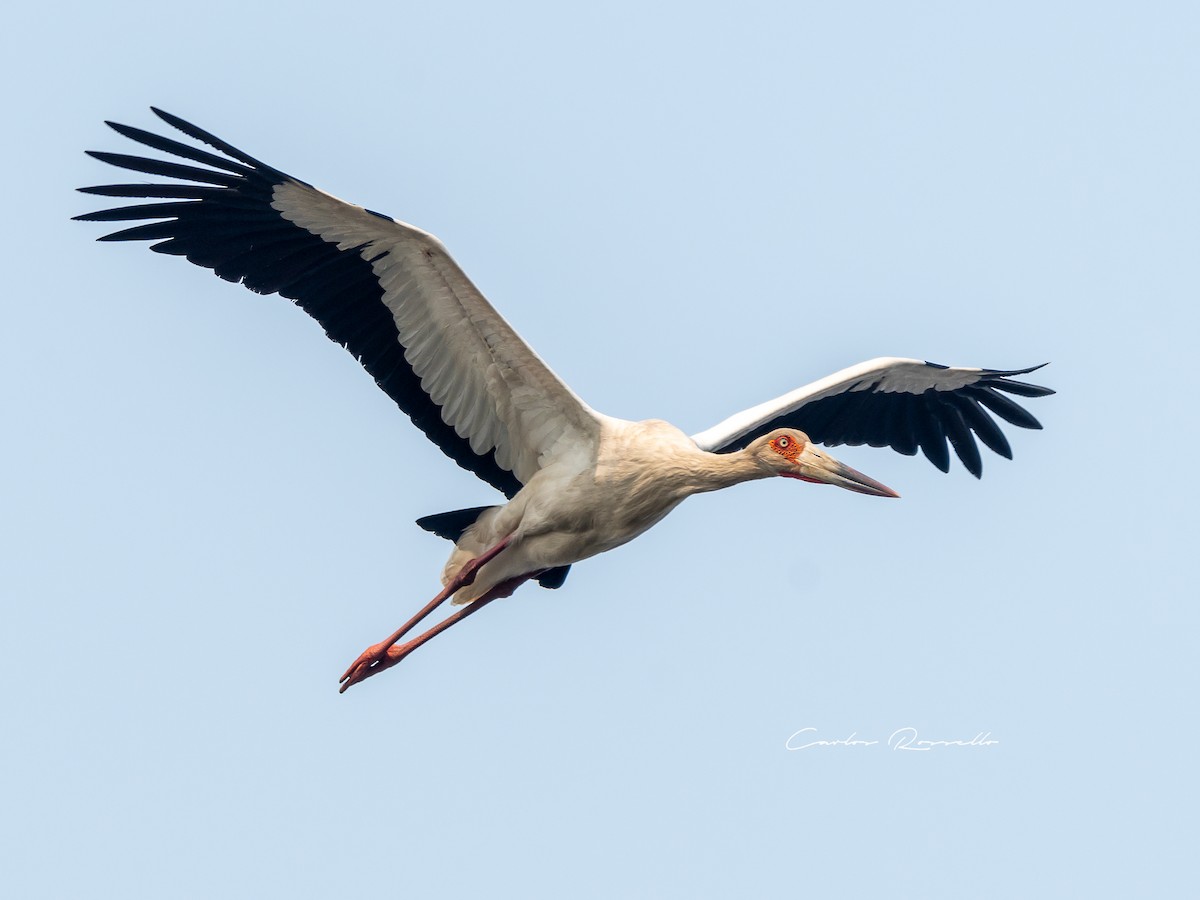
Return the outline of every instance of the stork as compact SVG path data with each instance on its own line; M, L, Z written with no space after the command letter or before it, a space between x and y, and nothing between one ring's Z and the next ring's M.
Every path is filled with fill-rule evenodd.
M330 338L350 350L380 387L447 456L506 496L506 503L429 515L416 524L454 542L438 594L395 633L364 651L340 677L341 691L396 664L434 636L531 579L548 588L561 587L571 564L622 545L650 528L690 495L775 476L834 485L870 496L899 497L893 490L834 459L816 444L889 446L907 456L920 450L942 472L950 470L949 444L967 470L979 478L983 467L976 440L1009 459L1010 445L990 413L1020 428L1040 429L1038 421L1008 395L1035 399L1054 391L1014 379L1041 367L1006 370L949 367L915 359L879 358L852 366L728 418L692 437L664 421L629 422L594 411L555 375L475 287L436 237L416 227L346 202L266 164L174 115L152 108L157 116L187 137L218 152L110 121L108 125L127 139L197 165L109 152L88 151L103 163L172 181L102 185L79 189L97 196L154 200L76 216L80 221L142 222L98 238L102 241L153 241L150 250L183 257L259 294L280 293L316 319ZM408 641L409 633L448 599L462 608Z

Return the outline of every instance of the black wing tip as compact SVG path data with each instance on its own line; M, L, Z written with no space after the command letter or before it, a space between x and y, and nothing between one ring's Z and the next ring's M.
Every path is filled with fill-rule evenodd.
M944 459L936 458L928 452L925 453L926 458L940 471L945 474L949 473L951 466L950 461L948 457Z
M179 117L151 104L149 108L153 114L163 121L175 127L179 127L179 123L186 125L191 125Z
M150 110L160 119L191 138L212 147L231 159L255 169L262 176L292 181L308 187L313 186L263 162L234 146L226 141L180 117L154 106L150 106Z
M124 196L122 195L115 195L110 192L113 185L96 185L94 186L86 186L75 188L77 192L89 195L110 196Z
M1010 370L982 369L980 377L976 384L980 393L988 393L996 402L984 404L1010 424L1022 428L1032 430L1043 430L1042 424L1024 408L998 392L1012 393L1025 398L1034 398L1052 395L1057 392L1050 388L1009 379L1013 376L1025 375L1039 370L1049 365L1049 361L1033 366ZM954 449L965 469L978 479L982 479L982 459L977 452L966 454L955 444ZM1003 458L1011 460L1013 456L1011 447L999 432L999 440L982 440L989 448ZM976 423L964 421L972 444L982 439L980 430ZM943 466L939 453L938 458L928 452L928 448L922 447L927 458L942 472L948 472L950 466ZM925 360L926 365L935 369L943 369L948 367ZM978 399L973 397L969 402L977 407L981 405ZM986 416L986 412L980 408L980 414Z
M149 134L143 129L141 129L111 120L104 120L104 124L119 134L123 136L139 142L138 135L145 134Z
M149 106L150 110L162 120L186 133L188 127L195 128L184 120L183 120L154 106ZM105 119L102 123L123 136L134 139L133 134L141 133L145 130L111 120Z
M985 368L981 370L984 375L1003 377L1007 377L1028 374L1039 370L1049 365L1049 361L1029 367L1010 370L991 369Z
M1010 421L1010 424L1028 430L1044 430L1042 423L1022 406L1014 404L1024 414L1022 420L1018 421Z
M1046 362L1034 366L1013 370L1006 370L984 369L978 383L986 384L993 388L1027 398L1035 398L1053 395L1057 393L1054 389L1047 387L1026 382L1013 380L1013 376L1024 375L1037 371L1047 366L1050 362Z
M192 138L204 141L205 137L200 137L201 133L207 137L207 133L202 131L199 127L184 119L151 104L149 108L152 113L164 122Z
M152 137L160 137L151 132L137 127L127 125L110 120L104 120L104 124L121 135L139 143L146 143L142 139L143 136Z
M980 370L984 374L989 375L1008 376L1028 374L1050 365L1050 360L1030 367L1008 370L994 369L984 368ZM943 370L953 368L948 365L937 363L927 360L923 360L924 365L936 369Z
M998 382L1002 383L1006 379L1035 372L1049 365L1050 361L1032 366L1010 370L983 368L979 369L980 375L980 380ZM1016 382L1024 387L1039 393L1026 395L1029 396L1048 396L1057 392L1052 389L1041 386ZM923 359L923 364L928 367L939 370L945 370L953 367Z

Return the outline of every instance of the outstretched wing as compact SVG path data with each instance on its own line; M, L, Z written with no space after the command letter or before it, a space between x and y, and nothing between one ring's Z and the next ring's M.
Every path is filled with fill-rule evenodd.
M149 240L155 252L179 255L253 291L291 298L322 325L329 337L349 350L404 412L449 457L510 497L557 453L598 440L598 417L553 373L485 299L435 237L415 227L340 200L259 161L183 120L154 108L159 117L188 136L217 150L220 155L136 128L108 123L117 132L141 144L202 165L198 166L115 153L89 152L93 157L118 167L182 182L107 185L80 189L87 194L157 200L78 216L89 221L147 221L99 238L106 241Z
M692 438L702 450L727 453L744 447L758 437L780 427L791 427L806 432L813 441L831 446L852 445L888 446L906 455L915 455L919 447L933 464L945 473L950 468L948 441L968 471L980 478L983 469L976 438L1001 456L1012 459L1010 444L989 412L1020 428L1041 429L1040 422L1005 394L1031 398L1054 394L1051 389L1011 379L1042 367L1008 370L949 367L913 359L877 358L846 369L729 418Z

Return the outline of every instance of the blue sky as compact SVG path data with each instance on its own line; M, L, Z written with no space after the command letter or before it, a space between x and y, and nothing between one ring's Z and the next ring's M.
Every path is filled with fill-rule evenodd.
M1194 549L1197 181L1200 16L1191 4L939 4L617 5L329 4L176 6L119 2L11 12L0 67L6 94L5 341L0 378L9 436L0 447L3 728L0 867L14 896L324 897L379 890L416 896L618 897L1152 895L1190 881L1196 818ZM491 490L441 457L302 312L136 246L95 244L100 227L67 220L100 204L72 189L113 179L84 149L129 149L101 120L151 127L150 103L179 114L297 177L433 231L543 357L597 410L627 418L665 417L691 432L838 368L882 354L1003 368L1052 361L1038 378L1060 394L1029 404L1046 431L1011 433L1015 461L986 455L983 481L882 450L843 448L838 457L901 492L899 503L774 480L693 499L635 543L577 566L563 591L521 590L344 697L336 676L432 595L448 546L410 524L420 515L493 501ZM887 749L887 736L903 726L946 741L989 732L998 745L914 753ZM788 752L787 737L802 729L884 743Z

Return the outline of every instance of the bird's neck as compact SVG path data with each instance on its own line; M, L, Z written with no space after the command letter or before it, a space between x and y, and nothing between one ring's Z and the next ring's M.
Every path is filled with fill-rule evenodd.
M743 482L770 477L773 473L765 469L745 450L729 453L717 454L700 451L690 462L689 471L689 486L694 494L726 488Z

